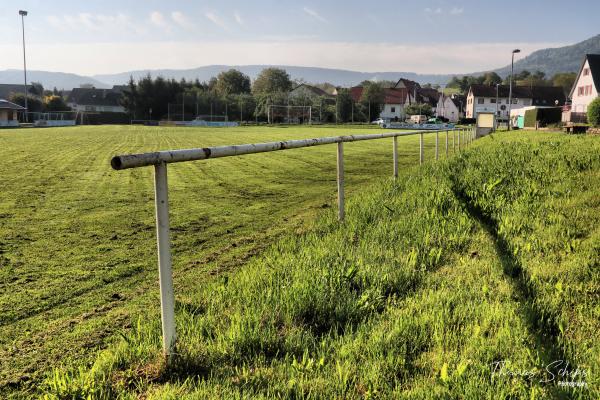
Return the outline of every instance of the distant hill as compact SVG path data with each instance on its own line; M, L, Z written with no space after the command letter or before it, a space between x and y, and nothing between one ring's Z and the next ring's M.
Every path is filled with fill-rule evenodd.
M573 45L557 48L549 48L536 51L514 63L515 72L519 72L523 70L535 71L540 70L546 73L546 76L550 77L556 73L567 72L578 72L585 54L600 54L600 34L591 38ZM500 76L504 77L510 75L510 64L505 67L495 70Z
M269 67L277 67L286 69L293 79L302 80L309 83L319 83L328 82L337 86L348 86L355 85L365 80L388 80L395 81L401 77L416 81L422 84L427 83L444 85L455 75L445 74L420 74L412 72L362 72L338 69L274 65L241 65L236 66L218 65L210 65L191 69L169 69L129 71L120 73L96 75L91 77L59 72L33 71L28 71L28 80L42 83L45 88L71 89L85 83L90 83L99 88L111 87L117 84L125 84L131 75L137 79L149 73L153 76L162 76L166 78L207 81L222 71L232 68L237 69L248 75L253 79L259 74L262 69ZM536 51L526 57L515 62L515 72L526 69L531 71L540 70L545 72L548 77L560 72L576 72L585 54L592 53L600 54L600 34L589 39L573 45L557 48L549 48ZM0 83L21 83L23 78L21 69L0 71ZM510 65L494 70L503 77L509 75ZM477 75L482 73L464 73L468 75Z
M285 69L293 79L297 79L312 83L328 82L337 86L348 86L355 85L365 80L390 80L395 81L402 77L422 83L444 84L450 79L451 75L418 74L411 72L360 72L347 70L311 67L288 66L282 65L211 65L192 69L180 69L142 70L125 72L116 74L93 75L93 78L111 85L126 83L131 75L137 79L149 73L153 76L162 76L166 78L193 80L207 81L221 72L233 68L237 69L246 74L253 80L264 68L273 67Z
M112 87L104 83L99 81L91 77L83 76L70 73L29 70L27 72L27 77L29 82L41 82L45 89L51 90L55 87L58 89L65 89L69 90L82 84L91 84L98 88L105 88ZM0 83L19 84L23 83L23 70L10 69L6 70L0 71Z

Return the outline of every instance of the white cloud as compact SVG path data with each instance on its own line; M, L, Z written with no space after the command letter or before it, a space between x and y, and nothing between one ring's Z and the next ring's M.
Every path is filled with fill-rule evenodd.
M244 25L244 21L241 15L238 11L235 11L234 14L234 18L236 22L240 25Z
M150 42L144 43L135 42L67 44L54 43L39 44L33 43L29 46L28 63L34 69L69 72L84 74L112 73L138 69L179 68L191 68L209 64L241 65L248 64L268 64L291 65L337 68L361 71L410 71L421 73L459 74L494 69L506 65L512 48L520 48L524 56L540 48L559 47L564 43L469 43L453 44L445 43L404 45L395 43L375 43L325 42L305 39L292 42L271 40L253 41ZM21 50L18 43L0 45L4 68L20 68ZM410 55L406 57L398 57L398 53ZM206 54L211 54L207 62Z
M463 14L464 10L462 7L453 7L450 12L451 15L459 15Z
M174 22L179 26L185 29L186 29L190 30L194 28L194 26L191 22L182 12L178 11L175 11L171 13L171 17Z
M329 22L328 21L316 11L310 8L306 7L304 7L303 10L306 14L319 21L325 23Z
M153 11L150 15L150 22L157 27L164 29L166 32L170 32L171 29L169 24L163 14L157 11Z
M425 13L432 14L441 14L443 12L442 8L439 7L434 9L428 7L424 9Z
M113 15L82 13L72 15L61 15L63 16L50 15L46 17L47 23L53 28L62 31L73 31L98 32L115 31L140 33L144 31L142 27L132 21L126 14L118 13Z
M229 28L227 25L216 13L212 12L207 12L203 15L208 19L216 25L221 28L225 30L229 30Z

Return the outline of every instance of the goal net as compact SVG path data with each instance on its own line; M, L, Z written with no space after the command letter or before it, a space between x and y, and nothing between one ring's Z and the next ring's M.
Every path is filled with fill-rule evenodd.
M271 124L275 123L294 124L310 124L312 120L312 106L279 105L268 105L268 122Z

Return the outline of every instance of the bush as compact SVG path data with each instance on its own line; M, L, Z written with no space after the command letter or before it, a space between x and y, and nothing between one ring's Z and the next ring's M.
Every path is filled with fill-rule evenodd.
M524 121L524 127L535 127L537 122L539 122L539 126L546 126L550 124L555 124L561 122L562 110L560 107L554 107L550 108L540 108L528 110L525 112Z
M588 123L593 126L600 126L600 96L592 101L588 107L587 113Z

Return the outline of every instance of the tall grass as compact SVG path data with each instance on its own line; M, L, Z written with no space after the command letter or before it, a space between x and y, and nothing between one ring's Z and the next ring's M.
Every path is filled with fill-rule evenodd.
M119 343L103 352L89 369L68 368L56 370L45 381L46 398L199 398L553 398L559 396L586 398L597 392L596 377L585 380L589 387L570 389L548 380L547 366L563 351L579 366L596 371L598 333L587 329L598 325L588 318L598 312L595 294L598 254L594 252L598 236L593 224L583 224L592 234L589 245L579 229L579 242L565 255L586 263L587 272L565 278L559 268L571 271L550 249L566 248L547 231L545 207L527 206L523 193L543 204L575 190L582 204L597 206L592 186L581 185L583 175L597 183L598 161L580 150L598 143L553 137L551 141L534 144L510 136L503 141L489 137L474 149L450 160L407 170L397 182L374 185L349 201L346 222L337 223L334 210L325 211L310 232L286 236L242 269L220 275L218 279L177 296L178 354L168 366L160 355L160 325L158 319L140 317ZM572 315L573 308L581 310L577 326L564 325L557 337L564 346L555 346L553 332L548 333L535 320L540 315L559 324L561 315ZM546 264L535 267L524 254L525 240L543 247ZM523 289L517 272L521 270L533 273L532 292ZM560 179L546 178L548 160L560 161ZM529 232L509 230L503 220L519 221ZM553 302L548 293L572 293L574 287L580 296L561 295ZM555 225L552 232L572 229L566 223ZM588 218L597 218L597 209Z

